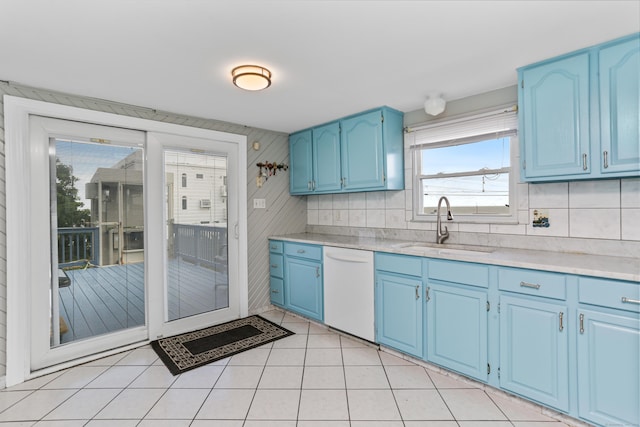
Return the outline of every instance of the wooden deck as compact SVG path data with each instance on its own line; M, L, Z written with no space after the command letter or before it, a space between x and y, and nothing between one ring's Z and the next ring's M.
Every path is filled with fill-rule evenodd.
M61 335L61 344L145 324L144 301L144 263L131 264L73 270L68 270L67 274L72 282L70 286L59 289L60 303L60 314L69 330ZM169 319L173 320L228 306L228 279L227 274L174 258L169 265L169 294L168 299Z

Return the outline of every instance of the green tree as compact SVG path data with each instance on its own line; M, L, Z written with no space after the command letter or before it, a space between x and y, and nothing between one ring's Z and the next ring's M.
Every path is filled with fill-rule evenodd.
M58 227L71 227L90 222L90 209L83 209L84 204L79 201L78 191L75 185L78 180L73 174L72 167L63 163L56 159L56 179L57 201L57 207Z

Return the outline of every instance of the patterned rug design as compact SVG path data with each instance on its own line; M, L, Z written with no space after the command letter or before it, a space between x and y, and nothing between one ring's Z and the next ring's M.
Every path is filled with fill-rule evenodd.
M256 315L222 324L175 336L152 341L151 345L173 375L176 375L195 368L239 353L294 334L292 332Z

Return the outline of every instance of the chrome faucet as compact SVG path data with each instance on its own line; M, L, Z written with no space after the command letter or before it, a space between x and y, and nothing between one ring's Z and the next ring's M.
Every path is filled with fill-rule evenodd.
M441 205L443 201L446 203L447 211L447 220L449 221L453 220L453 215L452 217L451 211L450 204L448 200L444 195L439 200L437 208L437 243L442 244L449 236L448 228L444 225L444 231L442 228L441 215L440 213Z

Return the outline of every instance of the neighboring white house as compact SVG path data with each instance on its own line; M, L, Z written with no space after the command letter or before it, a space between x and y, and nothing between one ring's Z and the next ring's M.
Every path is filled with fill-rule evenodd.
M140 262L144 260L143 184L142 150L137 150L110 168L98 168L85 188L85 197L90 200L92 225L99 228L100 250L100 265L108 265L121 263ZM167 224L202 225L226 227L227 215L227 157L213 155L205 156L173 151L167 151L165 155L165 167L167 214Z

